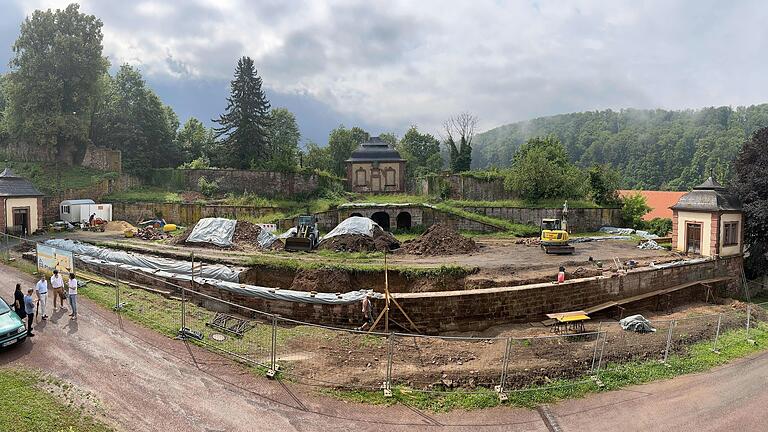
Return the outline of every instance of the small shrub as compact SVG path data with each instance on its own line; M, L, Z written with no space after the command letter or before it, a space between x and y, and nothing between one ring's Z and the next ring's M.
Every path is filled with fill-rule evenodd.
M210 182L204 177L200 177L198 184L199 189L202 194L207 197L211 197L216 194L219 190L219 185L215 180Z

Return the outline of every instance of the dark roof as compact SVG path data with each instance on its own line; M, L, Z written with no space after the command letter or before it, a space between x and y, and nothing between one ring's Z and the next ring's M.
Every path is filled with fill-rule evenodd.
M30 182L24 178L15 175L10 168L5 168L0 175L0 196L5 197L22 197L43 196L43 194Z
M670 208L674 210L683 210L703 212L732 211L742 211L742 205L738 198L729 192L712 177L710 177L698 186L694 187L692 191L682 196L675 205Z
M371 137L369 140L361 144L359 148L353 151L350 158L345 161L349 162L385 161L405 161L401 157L398 151L393 148L385 141L378 137Z

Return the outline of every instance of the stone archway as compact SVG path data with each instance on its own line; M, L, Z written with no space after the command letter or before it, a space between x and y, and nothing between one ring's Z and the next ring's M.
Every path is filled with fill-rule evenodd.
M364 216L360 213L356 212L349 214L349 217L362 217Z
M386 212L380 211L372 214L370 218L380 226L383 230L388 231L390 230L390 216Z
M406 229L410 229L412 226L412 217L409 212L403 211L398 214L396 218L396 226L398 230Z

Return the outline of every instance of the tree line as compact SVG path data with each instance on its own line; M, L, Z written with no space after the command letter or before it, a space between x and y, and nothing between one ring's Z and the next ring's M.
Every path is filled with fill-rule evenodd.
M768 103L744 107L731 108L726 106L683 111L629 109L617 111L609 110L584 112L551 116L502 126L478 135L475 140L473 162L474 168L509 167L514 163L516 151L532 137L553 135L563 143L571 161L580 167L587 168L593 165L607 165L619 171L623 188L666 190L685 190L697 184L713 170L721 180L728 182L733 176L733 162L742 144L759 128L768 126Z
M77 4L71 4L64 9L35 11L22 22L18 39L14 42L10 73L0 77L0 143L9 158L42 161L54 161L68 165L79 164L88 146L93 145L122 150L123 167L128 173L140 174L151 168L173 167L192 168L214 167L281 171L322 170L340 176L344 176L344 162L360 144L369 138L369 133L361 128L340 126L331 131L325 146L310 142L300 150L301 136L295 115L284 108L273 108L264 92L263 83L251 58L243 57L237 61L225 112L212 121L216 126L208 128L197 118L190 118L182 125L173 109L164 103L148 85L137 68L124 63L113 73L109 72L110 64L103 54L102 21L95 16L81 13ZM381 136L398 149L409 163L409 179L442 170L445 158L452 171L470 170L473 137L477 121L475 117L465 113L445 121L443 141L427 133L422 133L413 125L401 139L390 133Z

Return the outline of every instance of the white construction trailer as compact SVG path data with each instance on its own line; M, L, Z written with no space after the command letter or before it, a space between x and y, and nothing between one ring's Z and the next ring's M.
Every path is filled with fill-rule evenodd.
M99 218L105 221L112 221L112 204L96 204L93 200L87 199L81 199L79 200L66 200L61 202L60 207L60 219L74 224L87 223L91 214L95 214L95 218Z

